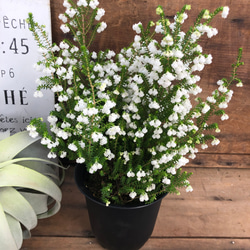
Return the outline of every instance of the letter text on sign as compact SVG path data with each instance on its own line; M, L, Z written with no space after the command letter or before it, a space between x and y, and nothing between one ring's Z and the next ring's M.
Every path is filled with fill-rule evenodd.
M37 88L36 80L43 75L34 69L34 64L41 59L39 54L37 45L29 29L29 25L25 21L28 17L28 13L32 12L36 21L41 24L45 25L50 38L51 36L50 3L50 0L10 0L1 2L0 15L0 133L10 129L11 134L24 130L33 117L42 117L46 121L50 111L54 108L54 97L52 92L43 90L44 98L35 98L33 95Z

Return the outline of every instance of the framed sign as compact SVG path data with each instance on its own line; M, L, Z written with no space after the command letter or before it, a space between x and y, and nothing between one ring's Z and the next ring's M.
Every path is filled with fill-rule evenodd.
M50 4L50 0L9 0L7 1L1 1L0 6L0 133L9 130L11 134L24 130L32 118L39 117L43 117L45 121L51 109L52 111L54 104L54 95L49 91L45 91L43 98L35 98L33 95L36 89L36 80L40 75L33 67L40 57L37 45L26 21L29 12L32 12L36 21L41 24L45 25L50 38L51 38L51 27Z

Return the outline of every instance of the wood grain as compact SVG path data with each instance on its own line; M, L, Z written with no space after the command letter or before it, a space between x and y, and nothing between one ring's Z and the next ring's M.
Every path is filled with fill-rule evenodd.
M236 238L224 239L222 238L216 239L186 238L151 238L140 250L212 250L238 250L249 249L250 243L250 239L240 239ZM101 250L105 249L98 244L94 238L82 238L76 237L72 238L52 237L34 237L31 244L27 245L27 241L25 241L23 245L22 250L67 250Z
M240 172L242 168L250 168L250 155L246 154L219 154L213 153L215 154L209 153L199 153L196 158L190 161L188 165L191 166L195 167L220 168L228 168L239 169L239 173Z

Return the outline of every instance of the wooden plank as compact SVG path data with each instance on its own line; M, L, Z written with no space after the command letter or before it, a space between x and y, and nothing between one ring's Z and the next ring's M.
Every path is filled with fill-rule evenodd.
M50 0L51 11L52 29L52 36L53 42L57 43L59 44L66 36L63 35L63 33L60 28L61 22L58 17L60 15L58 14L64 13L65 9L63 6L63 1L65 0Z
M213 238L206 239L194 238L150 238L148 242L140 249L143 250L193 250L197 249L202 250L212 250L210 249L219 250L232 250L237 249L246 250L250 248L250 239L238 239L233 238L229 239ZM68 237L34 237L31 239L25 240L23 246L20 250L70 250L68 249L77 250L102 250L105 249L101 247L94 238L82 238L76 237L72 238Z
M250 185L249 180L250 174L250 170L246 169L221 169L189 168L194 173L190 180L194 190L191 194L183 192L180 196L170 195L163 200L156 226L153 235L165 237L169 236L212 237L248 237L250 229L249 225L250 219L249 213L250 209L249 199L250 195ZM171 224L171 228L167 227Z
M184 170L191 171L194 173L190 180L194 190L192 193L186 193L184 189L180 196L172 195L168 195L163 201L153 234L154 237L249 237L250 227L250 205L249 201L250 193L250 169L234 169L202 168L187 168ZM71 168L67 174L66 180L62 187L63 195L62 208L58 214L48 219L43 220L39 220L38 226L32 231L32 236L54 236L87 237L92 236L88 215L83 196L77 188L73 179L73 168Z
M250 248L250 239L238 239L230 238L232 239L210 238L203 239L197 238L162 238L158 239L154 238L151 238L144 246L141 250L212 250L210 249L217 250L232 250L237 249L246 250Z
M198 153L195 159L191 160L190 161L188 165L188 166L193 167L214 168L250 168L250 155L246 154L219 154L205 153L207 151L200 151L204 153Z
M53 250L81 250L101 250L105 249L101 247L94 238L74 237L32 237L31 239L25 240L21 249L22 250Z

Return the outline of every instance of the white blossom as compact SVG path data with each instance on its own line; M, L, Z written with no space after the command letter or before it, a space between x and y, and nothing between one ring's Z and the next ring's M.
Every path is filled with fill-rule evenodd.
M60 26L60 30L61 29L63 33L69 33L70 31L70 29L67 25L63 24Z
M76 159L76 163L81 164L85 162L85 158L81 157L80 157Z
M84 123L85 124L89 124L89 118L86 116L80 115L77 117L77 121L80 122Z
M67 156L67 152L63 151L61 151L59 156L61 157L59 158L65 158Z
M226 87L222 85L219 85L221 86L217 89L221 92L224 93L228 91L227 87Z
M224 109L228 107L228 106L227 102L223 102L219 104L219 108Z
M208 96L207 99L208 102L212 103L216 103L216 99L212 96Z
M93 132L91 136L94 142L97 142L102 139L103 135L102 133L98 132L94 132L94 134Z
M160 105L155 101L154 101L149 104L149 108L154 109L159 109L160 107Z
M210 106L206 103L205 102L203 109L200 111L205 114L206 113L210 110Z
M135 135L137 138L141 138L144 137L144 133L141 131L137 131L135 134Z
M55 116L51 115L47 117L47 121L52 125L55 125L58 120L59 119Z
M86 145L85 144L83 141L79 141L79 144L82 149L85 148Z
M131 199L134 199L137 195L137 193L133 191L134 192L130 192L129 195Z
M110 114L112 112L109 110L116 106L116 103L112 101L108 100L107 100L102 109L102 112L106 114Z
M43 145L47 145L52 142L51 141L51 140L45 137L44 136L41 140L41 144ZM27 128L27 130L28 130L28 129Z
M164 31L164 29L161 23L158 23L155 28L155 32L158 33L163 33Z
M37 98L37 97L42 98L43 96L43 95L42 91L35 91L34 93L34 97Z
M195 31L191 34L191 42L193 43L201 37L201 33L197 30Z
M62 41L61 43L60 41L59 47L62 49L68 49L69 47L69 46L66 42Z
M135 177L135 173L130 170L131 171L127 172L127 177Z
M128 164L127 163L129 160L129 153L126 151L122 152L121 153L122 157L123 155L124 160L124 164Z
M89 5L92 9L96 9L99 4L99 1L97 0L90 0Z
M120 115L116 113L111 113L109 116L108 120L110 121L108 122L114 122L121 117L120 116Z
M141 194L139 198L140 202L148 201L149 199L148 194L146 193L142 194Z
M217 85L221 86L224 82L222 81L224 80L218 80L217 83Z
M66 68L65 67L61 67L57 69L56 74L59 76L61 76L67 72Z
M54 159L58 156L53 152L49 152L47 156L47 157L51 159L51 158Z
M100 163L96 162L91 166L90 170L89 168L89 173L92 174L101 169L102 169L102 165Z
M150 89L148 93L154 96L156 96L158 93L157 89L153 88L154 89Z
M190 185L186 188L186 192L192 192L193 190L192 186Z
M185 13L181 13L183 14L179 14L179 15L174 17L175 21L178 23L179 23L183 24L184 22L188 17L189 16Z
M154 40L150 42L148 46L149 51L153 54L157 54L158 52L158 50L156 46L154 45L158 42Z
M106 134L110 136L110 137L114 139L114 138L116 134L121 132L121 130L119 126L114 126L110 128L106 131Z
M153 120L152 119L149 123L151 127L152 126L156 128L160 126L161 125L161 121L157 119Z
M173 49L172 51L174 56L178 58L182 58L184 55L182 51L178 49Z
M88 5L87 0L78 0L77 3L78 6L82 6L87 7Z
M221 117L222 122L223 121L229 119L229 116L227 114L223 114Z
M58 97L58 101L61 102L66 102L68 100L68 96L66 95L61 95Z
M201 147L203 149L207 149L208 147L208 145L206 144L202 144Z
M98 26L97 32L100 33L104 31L106 29L107 25L105 22L101 22L99 28Z
M137 34L140 34L141 32L140 25L142 25L142 23L140 22L138 23L133 25L132 27L134 31L136 31Z
M68 133L63 130L59 130L58 129L57 136L62 138L64 140L68 139L69 135Z
M89 116L90 117L94 115L98 114L98 109L94 107L90 107L92 108L84 108L82 111L83 115Z
M171 181L171 180L166 177L164 177L162 181L162 183L167 184L165 185L170 185Z
M161 43L162 46L166 46L165 45L169 46L173 45L174 41L173 42L173 37L172 36L168 34L168 35L164 37Z
M136 174L138 182L139 181L140 181L142 177L145 177L146 175L145 171L141 170L139 170Z
M67 17L63 14L59 14L58 18L63 22L66 23L67 21Z
M97 14L95 18L95 20L99 21L104 15L105 14L105 10L103 8L99 8L97 12Z
M223 10L221 16L222 14L222 18L227 18L227 17L229 13L229 8L230 7L226 6L222 8L224 9Z
M60 85L55 85L50 89L54 92L59 92L63 91L63 87Z
M32 125L28 125L26 128L28 132L29 130L29 136L32 136L30 137L35 138L39 136L38 132L36 131L36 127Z
M107 144L107 140L108 142L107 137L103 136L100 140L100 142L99 142L101 146Z
M173 175L177 174L176 173L176 169L173 167L171 167L167 169L167 173L171 173Z
M155 190L156 186L153 182L149 187L146 188L146 192L150 192L154 190Z
M70 149L70 150L75 152L76 151L78 150L77 146L75 144L71 143L68 145L68 149Z
M63 5L64 7L68 9L72 7L71 6L70 3L66 0L64 0Z
M70 18L73 18L76 13L76 10L73 8L67 8L65 12Z
M235 85L238 87L243 87L243 83L241 82L239 82Z
M111 151L110 149L106 149L104 153L104 156L109 160L113 160L111 159L115 158L115 156Z
M211 142L211 145L215 146L219 144L220 142L220 140L216 138Z

